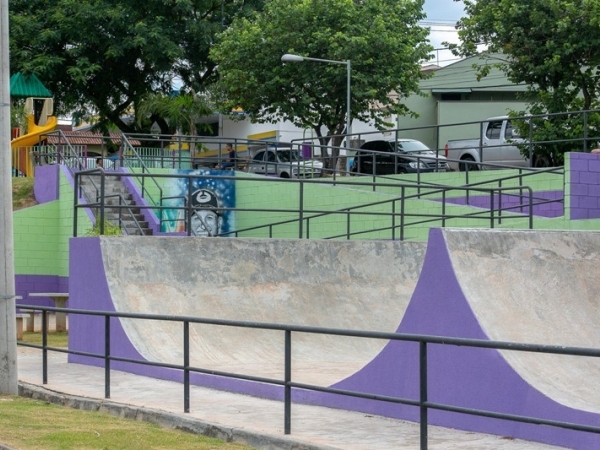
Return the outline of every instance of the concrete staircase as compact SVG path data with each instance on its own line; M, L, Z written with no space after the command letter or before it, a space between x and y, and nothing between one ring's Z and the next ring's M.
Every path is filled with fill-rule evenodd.
M128 189L118 175L107 174L105 178L104 195L105 203L104 212L105 220L120 228L124 235L153 235L153 230L149 228L148 224ZM89 203L96 203L100 202L101 194L101 181L100 176L89 175L81 177L81 184L84 196ZM92 209L97 218L100 214L100 208L94 206Z

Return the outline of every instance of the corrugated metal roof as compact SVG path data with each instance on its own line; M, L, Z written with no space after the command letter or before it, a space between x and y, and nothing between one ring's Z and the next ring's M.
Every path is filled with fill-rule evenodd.
M432 77L420 82L420 88L424 91L430 90L435 93L448 92L453 92L457 93L466 92L467 89L472 92L524 92L528 90L528 85L512 83L501 70L492 65L489 75L478 80L477 77L477 70L472 66L475 64L492 64L500 61L506 57L500 54L487 54L485 55L478 55L464 59L444 67L434 72Z
M45 87L35 74L24 75L19 72L10 77L10 96L15 97L26 98L30 97L51 98L52 96L51 92Z
M70 132L64 132L64 135L71 145L92 145L99 146L106 142L110 139L111 143L119 145L121 143L122 133L118 132L111 132L109 137L104 136L101 134L87 131L85 132L79 132L74 131ZM52 145L57 145L61 139L64 144L64 138L60 137L56 134L48 135L48 143ZM141 145L141 141L129 139L129 142L133 145L137 146Z

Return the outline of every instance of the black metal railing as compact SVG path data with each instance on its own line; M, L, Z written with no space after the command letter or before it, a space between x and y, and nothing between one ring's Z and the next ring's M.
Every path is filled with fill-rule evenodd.
M455 219L472 219L483 223L484 227L493 228L508 220L527 220L528 228L533 229L533 207L561 200L551 200L535 197L532 188L523 184L524 175L517 175L499 180L496 186L487 187L483 185L463 186L424 185L412 183L386 182L373 183L360 180L324 180L316 179L282 180L269 177L231 175L218 175L218 179L234 181L238 183L250 182L271 183L291 183L298 188L297 205L288 204L283 208L263 206L251 208L221 207L222 212L259 213L292 217L271 220L267 223L223 232L221 236L249 236L261 230L268 230L270 238L275 228L297 223L297 238L310 238L310 227L322 220L337 216L346 216L346 232L318 237L328 239L359 237L371 233L389 232L389 238L404 240L406 230L416 226L436 223L442 226ZM311 208L305 198L305 187L312 185L330 185L334 183L339 188L362 188L374 186L389 193L390 197L382 200L339 208L325 209ZM187 180L188 191L192 187L191 179L216 179L214 174L137 174L100 172L100 194L92 205L99 210L101 221L104 217L104 210L110 207L106 204L105 179L113 176L142 178ZM187 196L163 198L160 205L148 204L135 206L141 210L159 211L157 216L162 217L165 210L181 211L187 235L191 235L191 218L195 209L185 198L190 198L191 192ZM488 206L466 213L449 213L449 206L458 206L449 199L451 194L468 197L476 194L489 198ZM353 219L362 219L366 214L375 217L388 217L390 225L366 231L355 231L351 230ZM441 204L441 213L410 212L405 206L414 200L431 200ZM78 202L77 194L74 203L74 236L77 235L78 208L89 208L91 204ZM508 195L519 198L518 206L502 206L503 197ZM75 173L75 192L79 191L80 179L95 170ZM519 180L518 186L503 186L502 181L507 182L512 179ZM129 209L129 205L110 205L111 209ZM178 204L164 205L165 200L178 199Z
M473 339L441 336L343 329L272 323L266 323L215 319L186 316L128 313L37 306L19 304L20 310L42 311L42 345L18 342L22 346L40 349L42 353L42 384L48 384L48 351L95 358L103 360L105 369L104 386L104 397L110 398L111 376L111 362L116 361L179 370L183 372L182 395L183 411L188 414L191 410L190 389L190 373L197 373L280 386L284 388L283 414L284 434L291 434L292 426L291 404L293 388L411 406L418 408L420 412L420 449L427 450L428 441L428 414L430 410L436 410L553 427L600 434L600 426L582 424L459 406L428 401L428 348L430 344L499 350L514 352L525 352L599 358L600 349ZM403 398L295 382L292 378L292 339L294 333L303 333L418 343L419 399ZM281 363L284 375L283 379L254 376L239 372L235 373L190 366L190 355L191 351L189 328L190 324L205 324L219 326L282 331L284 354ZM177 322L182 324L182 334L183 352L181 364L127 358L113 355L111 343L111 318L133 319ZM72 315L99 316L104 318L104 352L100 354L48 346L47 315L51 312L60 312Z

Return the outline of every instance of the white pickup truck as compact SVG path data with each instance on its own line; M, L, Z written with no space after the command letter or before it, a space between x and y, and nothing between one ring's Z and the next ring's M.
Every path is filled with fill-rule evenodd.
M464 170L467 164L469 170L477 170L483 167L477 163L489 163L514 167L530 167L529 160L522 155L517 145L523 141L507 116L488 118L482 125L481 138L450 140L445 144L445 156L448 160L448 164L452 170Z

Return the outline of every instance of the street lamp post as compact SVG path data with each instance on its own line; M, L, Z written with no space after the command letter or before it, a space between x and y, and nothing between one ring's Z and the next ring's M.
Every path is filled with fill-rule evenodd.
M342 61L323 59L302 56L291 54L284 54L281 58L281 62L302 62L306 60L310 61L325 62L323 63L343 64L347 66L347 100L346 123L346 147L350 147L349 142L349 137L351 133L351 85L351 60Z

